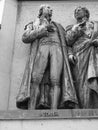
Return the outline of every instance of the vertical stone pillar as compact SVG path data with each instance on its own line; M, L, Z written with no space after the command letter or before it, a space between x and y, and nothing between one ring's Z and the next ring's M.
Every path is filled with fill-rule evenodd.
M1 0L0 3L0 28L1 30L1 26L3 13L5 2L5 0Z
M2 20L2 27L0 31L0 110L7 110L8 106L9 99L10 83L11 70L12 60L13 52L14 40L15 28L16 24L17 8L17 1L15 0L5 0L4 6L4 10Z

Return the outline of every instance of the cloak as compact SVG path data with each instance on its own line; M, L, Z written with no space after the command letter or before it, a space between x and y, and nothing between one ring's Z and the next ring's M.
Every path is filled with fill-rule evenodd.
M73 68L73 73L72 73L75 80L74 81L76 80L75 85L77 95L78 99L79 107L82 108L98 108L98 45L94 46L92 42L94 41L92 40L98 39L98 22L96 21L92 21L92 22L94 26L93 32L91 36L91 37L88 38L85 34L81 35L77 39L76 41L75 37L76 38L74 35L70 35L73 33L68 33L71 34L67 36L67 40L68 39L70 40L66 43L69 43L69 46L72 46L72 51L76 57L77 58L77 62L75 66ZM73 32L71 31L72 27L71 25L69 31ZM69 42L72 41L74 42ZM98 41L97 43L98 44Z
M77 103L78 105L78 102L75 89L72 77L69 63L68 58L66 42L65 37L65 31L61 25L55 22L52 23L57 27L55 28L57 28L60 41L60 43L64 60L63 70L62 74L62 78L61 81L62 79L61 90L61 95L59 107L60 105L62 109L63 106L67 106L65 107L66 109L69 102L70 102L76 105ZM19 91L19 92L16 99L16 106L21 109L28 109L28 105L30 98L30 86L32 85L31 80L31 72L33 71L33 67L36 56L38 49L38 39L36 39L31 45L30 55L29 56L25 69L21 85ZM48 71L44 74L41 86L42 95L44 95L43 102L45 105L45 92L42 92L48 87L45 87L45 86L47 82L48 86L50 85L49 82L47 74L48 74ZM47 97L47 94L46 95ZM50 106L49 107L50 109Z

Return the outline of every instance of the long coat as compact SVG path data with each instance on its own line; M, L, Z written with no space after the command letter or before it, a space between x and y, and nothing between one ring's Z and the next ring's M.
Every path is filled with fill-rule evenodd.
M53 23L56 27L57 28L60 41L61 45L60 43L61 46L64 62L62 75L61 92L60 104L58 105L63 106L65 104L69 104L67 103L72 102L74 104L78 104L75 88L73 82L72 76L71 74L69 62L68 60L67 49L65 37L65 32L63 28L60 24L53 22ZM38 40L35 40L31 45L30 55L28 60L26 66L23 77L19 92L19 93L16 99L16 104L18 108L23 109L28 109L28 103L30 99L30 86L32 85L31 80L31 73L33 70L34 61L38 50ZM45 86L44 82L46 82L48 78L47 77L47 72L46 75L42 76L44 77L43 80L42 86L43 86L42 88L44 88L44 84ZM45 92L42 92L42 96L44 93ZM44 101L45 103L45 98Z
M76 81L75 85L78 99L80 109L81 108L98 108L98 47L96 47L92 45L92 41L95 39L98 39L98 22L93 21L94 27L93 33L90 39L84 35L80 35L80 37L76 39L78 40L74 39L77 37L71 35L71 30L72 26L70 26L70 28L67 33L68 34L67 39L70 39L67 41L72 48L72 50L74 54L77 58L77 62L73 69L73 73L75 81ZM72 41L74 42L69 42Z

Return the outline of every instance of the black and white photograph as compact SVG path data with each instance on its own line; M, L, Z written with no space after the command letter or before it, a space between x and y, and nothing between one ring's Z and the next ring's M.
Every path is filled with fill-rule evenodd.
M98 0L55 0L54 1L50 0L46 1L47 0L38 1L40 0L0 0L0 119L3 120L56 120L64 120L69 119L73 120L80 119L98 119ZM1 127L1 130L10 130L5 128Z

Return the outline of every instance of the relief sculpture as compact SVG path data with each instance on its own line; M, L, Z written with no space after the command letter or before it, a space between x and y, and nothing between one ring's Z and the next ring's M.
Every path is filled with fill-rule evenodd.
M74 14L75 18L77 22L75 25L69 25L66 30L67 35L66 36L67 42L70 49L70 54L69 59L71 62L73 77L75 81L75 87L77 95L79 106L79 108L98 108L98 22L89 20L90 14L89 10L87 8L83 7L79 7L75 9Z
M52 20L52 10L50 6L46 5L42 5L39 10L39 13L37 18L35 21L31 22L25 26L25 31L22 37L23 42L27 44L31 44L31 49L30 56L27 63L24 74L22 82L20 89L19 94L17 97L17 105L19 108L26 109L46 109L75 108L78 104L77 100L74 86L70 69L67 52L67 46L65 40L65 32L63 27L59 24L53 21Z
M38 17L33 21L32 21L25 26L24 31L22 38L23 43L27 44L31 44L30 50L30 54L26 65L25 70L22 81L18 96L17 97L16 104L18 108L23 109L35 110L36 109L66 109L87 108L98 108L98 53L98 26L98 22L92 21L89 20L90 14L89 10L84 7L79 7L75 9L74 14L77 23L73 25L69 25L64 29L61 24L57 23L52 20L52 13L53 11L49 5L41 5L39 11Z

